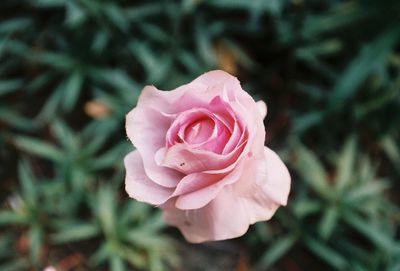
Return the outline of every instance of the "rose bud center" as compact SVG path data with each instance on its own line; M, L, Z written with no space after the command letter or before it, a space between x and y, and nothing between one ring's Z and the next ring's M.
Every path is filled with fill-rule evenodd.
M205 141L210 138L210 137L213 133L215 126L215 124L213 120L209 118L202 118L192 123L186 127L184 135L184 141L185 141L190 144L196 144L201 143Z

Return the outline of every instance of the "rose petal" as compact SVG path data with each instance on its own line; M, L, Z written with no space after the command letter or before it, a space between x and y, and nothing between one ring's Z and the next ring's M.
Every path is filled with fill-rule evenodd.
M265 158L258 163L254 160L250 160L244 168L242 179L238 181L234 184L235 190L238 200L248 212L249 219L249 223L253 223L264 220L269 220L281 204L282 205L286 205L290 187L290 176L286 167L277 155L271 150L266 147L264 148ZM243 178L254 181L243 182Z
M165 135L169 127L171 120L154 109L145 107L138 106L126 115L126 131L129 138L141 155L143 160L145 171L149 178L158 184L167 187L175 187L176 185L183 176L178 172L169 168L159 166L155 163L154 158L156 151L165 145Z
M197 172L207 171L222 170L227 171L223 169L236 165L236 164L244 154L245 142L241 145L237 146L235 150L230 153L226 155L222 155L208 151L202 150L193 149L189 146L185 144L176 144L168 149L165 153L165 156L162 165L172 168L185 174L189 174Z
M238 237L244 234L247 230L249 225L258 221L267 220L271 218L281 204L286 204L290 186L290 177L285 166L276 154L267 148L265 148L265 160L257 162L250 158L248 162L240 171L242 173L240 180L231 185L226 186L218 192L215 198L202 208L190 210L179 210L172 207L165 208L164 217L168 224L178 227L189 242L197 243L212 240L220 240ZM190 200L201 200L205 198L211 190L204 191L198 194L199 198ZM182 202L178 203L179 197L175 203L175 207L180 206ZM185 203L190 204L189 199Z
M202 119L207 119L215 123L215 119L213 114L208 109L200 108L194 108L180 113L174 120L167 132L166 137L166 144L168 148L176 143L184 142L188 144L192 142L187 142L187 137L186 133L189 133L188 128L194 123ZM211 137L213 133L210 130L209 137ZM195 143L191 145L202 145ZM203 142L197 142L200 143L205 143ZM203 140L206 141L206 139Z
M218 193L228 185L235 183L242 177L243 165L245 163L240 163L230 173L226 174L195 173L186 176L178 185L172 196L179 196L176 201L176 207L183 210L192 209L197 209L203 207L216 197Z
M260 185L262 185L263 189L268 195L272 199L277 203L281 205L286 205L288 197L290 190L291 182L291 178L288 169L276 153L267 147L264 146L267 165L266 172L266 183L261 182Z
M266 117L267 113L267 106L265 102L261 100L259 101L256 102L256 103L259 111L263 119Z
M240 83L237 78L233 76L228 73L221 70L214 70L216 71L211 71L203 74L194 80L193 83L203 84L204 85L209 86L208 92L201 92L202 95L209 96L210 100L215 97L221 95L224 89L221 85L226 86L226 89L232 90L235 92L244 92L241 87ZM216 88L212 89L212 94L210 90L212 86L219 86Z
M224 176L213 175L209 175L202 173L195 173L186 176L180 183L172 196L178 196L177 201L176 199L175 207L183 210L194 209L198 209L205 206L208 203L215 198L222 187L221 179ZM180 196L180 194L184 194Z
M164 211L164 219L170 225L178 227L189 242L196 243L213 240L221 240L238 237L244 234L247 230L249 226L246 211L241 204L237 204L237 200L235 196L232 188L229 186L221 190L217 197L204 207L199 209L189 210L182 210L170 208Z
M198 83L190 82L189 84L183 85L173 90L169 91L158 90L155 86L145 86L138 100L137 106L151 108L155 109L167 115L172 114L178 113L189 109L197 107L206 108L207 100L205 102L204 98L198 95L194 95L194 93L200 90L206 91L207 87L206 85Z
M126 191L130 197L134 198L139 201L148 203L156 205L163 204L170 197L173 192L173 189L169 189L159 185L151 181L147 176L144 170L143 166L143 162L140 155L138 151L131 152L125 157L124 162L126 170L125 187Z

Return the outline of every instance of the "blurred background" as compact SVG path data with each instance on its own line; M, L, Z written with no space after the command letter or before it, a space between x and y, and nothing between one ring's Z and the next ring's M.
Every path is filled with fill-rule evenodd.
M42 270L49 265L59 271L78 270L237 270L301 271L305 270L400 271L400 2L396 0L324 0L171 0L1 0L0 8L0 270ZM280 209L270 221L254 224L247 234L237 239L198 245L187 244L178 231L165 225L158 209L130 200L124 190L123 156L133 149L124 131L124 115L134 107L142 87L149 83L167 91L188 82L210 69L223 69L238 77L244 87L256 100L263 99L268 105L266 144L281 154L292 175L292 189L288 206Z

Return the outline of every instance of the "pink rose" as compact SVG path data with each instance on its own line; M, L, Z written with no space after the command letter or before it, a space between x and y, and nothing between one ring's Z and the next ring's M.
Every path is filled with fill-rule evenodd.
M263 121L267 111L265 103L261 101L256 103L241 87L239 81L228 73L221 71L212 71L202 75L190 83L171 91L159 91L153 86L145 86L136 107L126 116L126 133L136 149L125 157L126 174L125 187L129 196L137 200L161 207L164 211L164 218L168 224L178 227L189 242L198 242L228 239L243 235L250 225L258 221L269 220L280 205L286 205L290 187L290 176L287 169L276 153L264 146L265 132Z

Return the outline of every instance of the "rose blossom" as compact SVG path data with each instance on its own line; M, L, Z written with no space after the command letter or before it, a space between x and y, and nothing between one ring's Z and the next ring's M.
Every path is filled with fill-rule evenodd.
M137 200L158 206L164 210L164 219L168 224L178 227L189 242L201 242L211 240L221 240L241 236L246 232L250 224L260 221L270 219L280 205L286 205L290 187L290 176L287 169L276 153L264 146L265 132L263 121L267 111L265 103L261 101L256 102L242 89L238 79L223 71L212 71L202 75L190 83L171 91L161 91L152 86L146 86L143 90L136 107L126 115L126 133L136 149L125 157L126 176L125 183L126 190L129 196Z

